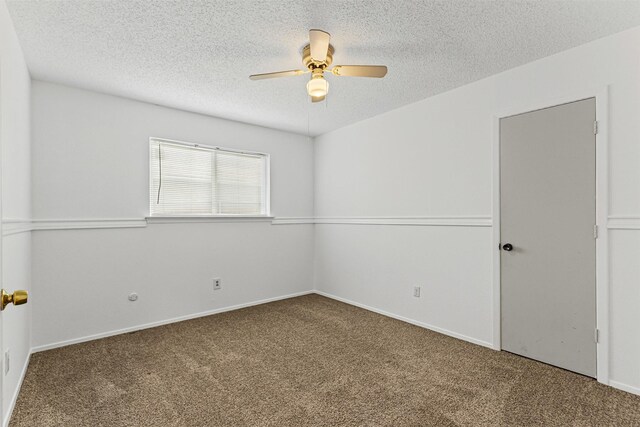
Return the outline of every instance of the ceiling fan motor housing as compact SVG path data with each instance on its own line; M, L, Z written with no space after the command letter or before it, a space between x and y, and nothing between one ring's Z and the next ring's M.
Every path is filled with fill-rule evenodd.
M310 44L308 44L303 48L302 55L302 61L305 67L312 71L319 68L324 70L331 65L333 58L334 49L332 45L329 45L326 60L322 62L315 61L311 56Z

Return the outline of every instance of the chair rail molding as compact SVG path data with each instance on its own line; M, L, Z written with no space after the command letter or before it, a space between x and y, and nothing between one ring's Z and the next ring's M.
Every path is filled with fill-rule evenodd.
M274 225L372 225L403 226L433 226L456 227L492 227L492 217L487 215L478 215L474 216L374 216L364 217L353 216L331 217L274 217L270 216L234 217L157 217L135 218L85 219L3 219L3 236L35 231L91 229L130 228L142 228L150 225L165 224L190 223L194 224L203 223L247 223L262 222Z
M622 216L608 216L607 228L611 230L640 230L640 215Z
M33 228L31 219L22 219L9 218L5 219L2 219L2 235L7 236L21 233L30 232Z
M478 215L474 216L390 216L368 217L317 217L313 220L315 224L378 225L411 226L440 226L463 227L491 227L492 223L492 216L484 215Z

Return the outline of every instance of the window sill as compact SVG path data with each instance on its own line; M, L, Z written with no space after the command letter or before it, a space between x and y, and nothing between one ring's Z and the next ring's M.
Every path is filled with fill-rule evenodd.
M146 222L149 224L160 224L183 223L232 223L239 222L243 223L248 222L271 222L274 218L273 216L265 215L245 216L241 215L220 215L218 216L154 216L146 217Z

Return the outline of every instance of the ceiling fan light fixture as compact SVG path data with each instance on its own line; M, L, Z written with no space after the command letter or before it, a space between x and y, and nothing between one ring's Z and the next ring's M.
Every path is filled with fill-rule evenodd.
M328 92L329 85L326 79L321 75L314 75L307 84L307 91L309 95L313 98L318 98L326 96Z
M311 73L312 77L306 86L307 92L311 98L311 102L316 103L324 101L328 92L329 84L322 75L326 72L331 73L336 76L359 77L382 78L387 74L387 67L382 65L337 65L330 69L333 62L334 47L330 43L330 34L324 31L317 29L311 29L309 32L309 43L302 50L302 57L303 69L256 74L248 76L252 80L259 80L291 76L297 76L302 74Z

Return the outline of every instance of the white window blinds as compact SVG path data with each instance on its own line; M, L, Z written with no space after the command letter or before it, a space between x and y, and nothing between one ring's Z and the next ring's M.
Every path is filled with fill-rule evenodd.
M155 139L150 139L150 212L152 216L252 215L267 215L267 155L254 153L243 153L221 149L190 145Z

